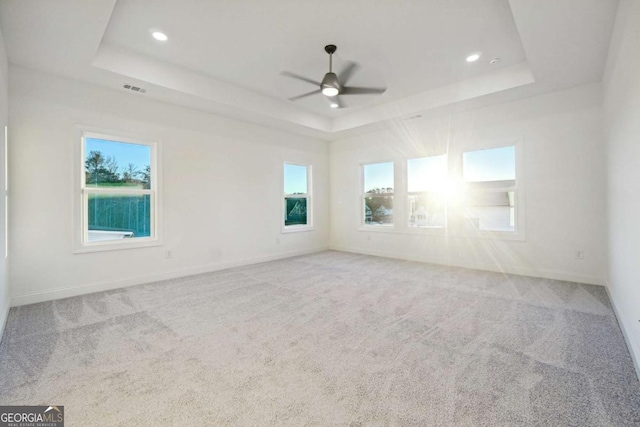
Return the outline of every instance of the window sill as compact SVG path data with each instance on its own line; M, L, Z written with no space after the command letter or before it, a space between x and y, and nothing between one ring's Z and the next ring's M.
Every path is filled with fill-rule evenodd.
M463 238L482 239L486 240L519 241L524 241L526 240L524 232L494 231L455 231L448 234L454 237Z
M392 233L399 233L395 226L388 226L380 225L376 226L366 225L362 225L357 229L358 231L371 232Z
M501 241L526 241L525 232L511 232L471 231L451 230L446 228L414 227L408 227L401 230L394 227L374 226L362 226L356 229L361 232L373 232L419 236L421 235L428 236L447 237L461 239L479 239Z
M447 229L445 228L447 227L437 227L433 226L435 227L407 227L406 230L408 233L425 234L430 234L434 233L439 234L445 234Z
M281 233L283 234L301 232L311 231L315 231L315 227L311 226L286 226L281 229Z
M110 251L133 249L142 248L162 246L163 244L161 240L155 239L145 239L144 241L126 242L116 241L87 244L79 245L74 249L74 254L93 253L97 252Z

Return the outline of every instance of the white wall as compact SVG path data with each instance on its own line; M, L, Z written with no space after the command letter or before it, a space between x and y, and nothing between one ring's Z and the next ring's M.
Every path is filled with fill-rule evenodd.
M12 304L16 305L210 270L228 266L287 256L325 248L328 243L328 144L324 142L145 99L144 95L120 92L21 68L10 67L11 170L12 198L10 208L11 245L10 278ZM78 124L123 131L162 140L164 163L163 181L164 219L162 226L164 246L82 254L73 254L73 215L74 178L75 146L81 142L75 138L74 127ZM313 164L315 231L281 234L282 212L282 170L284 161ZM165 259L166 250L171 250L173 258Z
M5 201L4 197L5 181L5 135L4 130L8 122L8 60L3 37L0 30L0 339L2 336L9 306L9 290L7 274L7 268L5 248Z
M640 153L640 56L637 51L640 44L640 2L633 0L621 0L612 38L604 80L604 99L605 129L607 141L607 188L609 267L607 280L609 291L617 311L619 321L626 336L640 377Z
M331 246L336 249L457 265L598 284L603 284L606 266L605 233L605 198L601 96L601 86L596 84L486 108L454 114L436 114L416 119L395 122L386 130L332 142L330 147L331 159ZM526 208L526 237L524 241L509 241L410 233L406 228L401 227L394 233L359 231L360 209L359 165L363 163L394 160L448 153L453 160L464 150L503 144L521 140L524 151L524 177ZM584 260L575 259L577 249L584 251ZM396 210L404 200L395 200ZM404 220L396 215L396 223Z

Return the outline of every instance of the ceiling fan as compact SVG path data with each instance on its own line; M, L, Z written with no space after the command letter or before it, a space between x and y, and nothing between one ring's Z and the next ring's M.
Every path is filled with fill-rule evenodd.
M299 95L288 98L289 100L294 101L310 96L321 93L327 98L332 108L342 108L345 106L338 95L358 95L381 94L385 92L387 88L360 87L346 86L346 85L359 65L354 62L348 62L346 66L340 74L340 80L337 74L332 71L332 56L338 48L334 45L327 45L324 49L329 55L329 72L325 74L321 82L287 71L284 71L280 74L289 77L309 83L318 86L318 89Z

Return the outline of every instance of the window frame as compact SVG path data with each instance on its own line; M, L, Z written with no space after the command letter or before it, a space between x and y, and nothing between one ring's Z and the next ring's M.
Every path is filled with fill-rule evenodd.
M446 174L445 180L448 182L450 178L449 173L450 169L449 164L450 154L445 152L446 153L438 154L422 155L418 157L409 157L404 160L405 170L405 185L406 194L405 201L406 205L405 212L405 220L404 224L408 233L417 233L421 234L428 233L433 233L437 235L443 234L448 230L449 224L449 204L445 193L441 196L444 198L444 225L440 227L436 226L414 226L410 225L410 221L409 214L411 210L410 204L410 196L425 196L431 193L437 193L437 191L415 192L409 192L409 161L427 158L445 156Z
M426 155L422 152L414 152L401 158L395 156L382 160L371 161L368 159L358 164L360 177L358 193L359 201L354 203L358 217L356 230L362 232L375 232L430 236L512 241L526 241L525 160L524 142L522 137L511 139L504 139L501 143L494 140L472 141L449 148L445 153L437 152ZM465 184L463 180L463 152L509 147L515 147L515 186L488 190L492 191L513 191L515 206L515 231L466 230L456 225L464 206ZM415 192L409 193L408 160L443 155L447 158L447 185L458 189L457 193L445 195L445 227L417 227L409 225L409 196L419 194ZM380 163L394 163L394 224L385 226L365 224L365 198L369 193L364 194L364 166Z
M75 130L76 152L75 161L76 167L74 184L75 188L74 193L75 214L74 219L74 254L84 253L161 246L162 242L161 233L162 215L161 174L162 161L160 140L110 129L104 129L86 126L76 126ZM151 182L150 189L139 189L123 187L113 188L87 187L85 166L86 154L86 137L131 144L144 145L150 147L150 162ZM151 202L150 221L151 236L129 239L88 241L88 216L87 201L90 194L109 194L150 195Z
M378 161L373 161L360 164L360 204L359 213L360 217L359 224L359 229L364 231L391 232L395 232L397 228L397 219L396 199L397 191L396 184L398 181L397 177L398 169L395 160L382 160ZM391 163L393 167L393 193L387 193L383 196L365 192L365 167L372 165L383 164L386 163ZM364 200L368 197L384 197L390 195L393 199L393 222L387 225L383 224L374 225L366 222L365 213L366 201Z
M308 163L285 161L282 164L282 170L281 190L283 195L281 204L282 208L281 213L281 233L291 233L309 231L315 230L314 226L313 203L313 179L312 175L313 165ZM303 194L295 194L285 193L285 169L287 165L302 167L306 167L307 183L307 192ZM286 198L306 198L307 214L307 224L303 224L285 225L286 209Z
M504 240L513 240L522 241L526 240L525 225L525 218L524 163L524 156L523 141L520 139L497 144L480 144L461 148L459 155L459 179L465 195L470 191L474 191L487 193L496 192L514 192L514 231L502 230L466 230L459 227L453 230L454 234L466 237L474 237L487 239ZM514 146L515 156L515 182L511 185L500 186L496 185L486 189L470 189L469 186L473 186L474 182L465 183L463 174L464 168L463 158L465 152L479 151L504 148ZM466 208L467 204L462 202L462 209Z

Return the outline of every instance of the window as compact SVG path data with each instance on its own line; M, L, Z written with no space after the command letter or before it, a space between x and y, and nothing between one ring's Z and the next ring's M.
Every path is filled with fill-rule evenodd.
M393 162L387 162L385 163L369 164L363 166L363 219L365 225L378 226L393 226L393 206L394 184L394 166Z
M285 163L284 166L284 226L285 230L293 231L301 229L310 229L312 226L311 209L311 166L300 165Z
M467 190L465 199L462 228L468 230L491 231L503 231L512 232L516 231L516 151L515 146L504 147L473 151L463 153L463 178Z
M157 165L156 142L135 141L123 138L85 132L82 136L81 212L81 242L84 247L125 245L148 242L157 240Z
M446 223L446 207L445 192L447 184L447 155L428 157L407 160L408 216L408 227L434 228L444 228Z
M513 240L525 240L524 183L521 178L523 165L521 141L515 140L510 145L464 151L458 150L439 155L405 159L406 163L399 160L361 165L360 231L378 231L440 235L448 234L453 236ZM403 203L395 206L397 215L402 221L394 222L394 196L398 196Z

